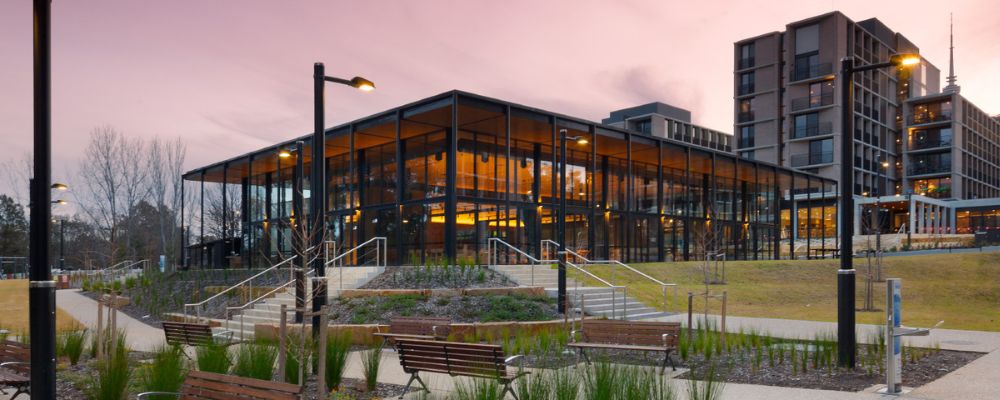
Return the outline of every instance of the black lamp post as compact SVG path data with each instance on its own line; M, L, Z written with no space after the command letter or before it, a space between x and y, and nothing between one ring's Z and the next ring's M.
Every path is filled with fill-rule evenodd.
M841 60L842 66L840 71L842 88L841 108L842 123L841 170L840 188L841 194L840 227L840 268L838 272L838 363L841 367L855 368L856 340L855 297L856 290L855 271L853 265L854 195L854 178L853 91L853 73L892 67L913 65L920 62L919 56L906 54L896 54L887 62L859 66L855 66L853 57L846 57Z
M325 252L321 250L325 240L326 228L326 179L324 110L325 106L324 82L333 82L353 87L363 91L371 91L375 89L374 83L362 77L355 77L349 80L334 77L326 76L324 63L316 62L314 66L314 131L313 136L310 211L311 215L309 229L312 238L311 243L317 255L312 261L315 272L313 291L313 311L319 311L326 303L327 291L325 273ZM320 315L315 315L312 320L313 332L314 337L318 337L320 326Z
M34 35L33 39L34 119L34 167L30 190L30 204L46 206L31 208L29 254L30 271L29 294L29 333L31 344L30 360L32 367L30 373L30 392L33 399L50 400L56 398L55 327L55 283L52 279L49 252L51 210L47 205L51 202L50 184L51 176L51 0L33 0Z

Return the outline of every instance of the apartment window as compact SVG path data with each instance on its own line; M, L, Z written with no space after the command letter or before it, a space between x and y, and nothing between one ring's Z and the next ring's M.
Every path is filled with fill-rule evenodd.
M739 100L738 122L748 122L754 120L753 98L747 98Z
M739 64L738 68L741 69L753 67L755 64L755 47L754 43L749 43L740 46L740 55Z
M833 159L833 139L814 140L809 142L809 152L810 164L832 163Z
M907 171L909 175L918 175L940 173L946 173L951 171L951 152L927 154L912 155L909 167Z
M814 112L812 113L800 114L795 116L793 122L793 138L802 138L827 134L830 134L832 126L829 122L821 124L819 121L819 113Z
M751 150L747 151L740 151L739 154L741 158L748 160L755 160L755 151Z
M924 129L914 130L909 134L908 147L909 150L918 150L935 148L940 147L948 147L952 145L952 128L941 128L939 129Z
M738 147L741 148L752 147L755 145L754 140L755 133L755 129L753 125L743 126L739 128L739 140Z
M636 131L647 134L652 134L652 123L651 119L644 119L646 120L637 121L633 123L633 129Z
M740 81L739 86L739 95L744 95L753 93L755 90L755 72L751 71L751 72L742 73L739 77Z
M814 107L832 104L833 100L833 80L829 80L826 81L809 84L809 101L810 107Z
M952 105L950 100L946 101L920 104L914 106L913 115L911 118L911 123L918 124L940 121L950 120L952 113Z
M819 25L815 24L811 25L800 27L795 30L795 54L797 55L818 52L819 48Z
M817 50L806 54L798 54L795 56L793 76L793 80L799 80L811 78L820 75L819 58L819 54Z

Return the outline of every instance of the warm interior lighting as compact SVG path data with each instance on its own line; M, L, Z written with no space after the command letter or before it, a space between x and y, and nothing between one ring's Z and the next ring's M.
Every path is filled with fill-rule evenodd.
M890 57L890 61L893 65L902 67L906 67L918 64L921 62L920 56L916 54L909 54L906 53L902 54L896 54Z
M375 89L374 83L364 78L360 77L354 77L350 82L351 86L363 91L369 92Z
M291 152L288 150L283 150L285 149L278 151L278 157L283 158L287 158L291 157Z
M53 189L61 191L65 191L68 190L68 186L62 183L54 183L50 186L52 190Z
M884 168L888 168L889 164L889 162L883 162L882 165Z

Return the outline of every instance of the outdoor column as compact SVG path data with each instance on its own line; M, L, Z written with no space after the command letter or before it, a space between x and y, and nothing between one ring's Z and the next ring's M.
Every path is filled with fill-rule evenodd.
M861 234L861 230L860 228L862 224L861 223L862 216L861 207L862 206L859 202L855 201L853 206L854 208L854 221L853 225L854 235L856 236Z
M948 222L949 232L953 234L957 234L957 209L951 206L948 210L949 219Z
M924 219L923 207L923 203L915 202L916 210L915 233L922 233L922 229L920 229L924 226L923 217Z
M916 212L915 201L911 198L908 206L909 214L907 230L910 234L916 233L915 226L916 216Z

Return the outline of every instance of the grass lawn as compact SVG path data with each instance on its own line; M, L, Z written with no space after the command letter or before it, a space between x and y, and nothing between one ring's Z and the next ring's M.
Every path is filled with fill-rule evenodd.
M1000 331L1000 253L963 253L890 257L884 258L883 277L902 278L903 313L902 322L909 326L931 326L941 320L945 321L941 328L992 331ZM730 261L726 263L727 285L710 285L712 293L728 292L728 315L824 321L836 321L836 274L840 260L775 260L769 261ZM704 292L702 262L635 264L631 266L667 283L679 283L679 303L686 310L686 292ZM621 269L615 274L618 285L627 284L629 293L647 304L662 308L662 289L634 273ZM857 308L863 307L865 259L854 259L857 270ZM884 312L857 312L858 323L880 324L884 318ZM873 298L876 309L884 310L885 296L885 283L875 282ZM588 270L605 279L610 277L610 266L588 266ZM720 313L720 300L710 300L710 313ZM704 310L704 301L695 296L694 311Z
M28 298L28 280L0 280L0 309L4 315L0 320L0 329L6 329L16 334L20 332L28 333L29 325ZM72 329L81 326L79 322L57 307L56 312L57 331Z

